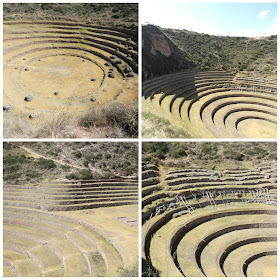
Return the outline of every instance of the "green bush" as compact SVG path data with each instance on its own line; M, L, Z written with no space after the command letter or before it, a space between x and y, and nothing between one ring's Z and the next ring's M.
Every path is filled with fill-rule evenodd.
M71 173L65 176L67 178L65 179L74 180L78 180L79 179L78 175L74 173Z
M80 170L79 172L79 176L81 180L89 180L93 178L92 175L91 171L89 170Z
M73 154L75 158L81 158L82 157L82 153L79 151L72 153Z
M51 169L56 167L56 165L53 160L43 159L45 158L40 158L36 163L39 168L44 169Z
M106 152L104 156L105 156L106 159L110 159L111 158L111 154L107 152Z

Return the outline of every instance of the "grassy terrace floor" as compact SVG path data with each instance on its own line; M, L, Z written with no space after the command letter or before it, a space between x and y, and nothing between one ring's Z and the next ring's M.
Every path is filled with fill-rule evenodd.
M105 199L102 203L94 197L89 202L86 198L89 191L103 184L107 185L105 180L95 182L91 180L88 185L85 180L81 185L81 195L87 202L66 191L72 189L71 184L56 183L44 184L40 187L24 186L20 188L13 186L5 185L4 228L4 276L53 277L67 276L72 277L104 277L119 276L128 271L134 270L138 262L138 230L137 181L129 180L126 189L136 190L127 198L116 180L108 180L107 184L112 187L104 187L105 191L103 195ZM112 202L110 197L116 188L118 194L114 199L120 202ZM20 190L21 199L19 198L17 190ZM89 186L88 188L82 188L82 184ZM45 192L50 192L49 197ZM105 190L111 188L110 192Z
M145 178L142 190L142 257L144 261L143 276L178 277L247 277L276 277L277 226L277 191L275 162L267 163L251 168L219 170L208 170L206 166L202 168L196 166L184 168L172 168L164 166L154 167L144 166L143 174Z
M274 80L247 77L242 74L223 71L200 71L195 70L166 75L143 82L142 102L143 120L143 138L149 138L153 137L160 138L179 138L183 137L202 138L276 138L277 90Z

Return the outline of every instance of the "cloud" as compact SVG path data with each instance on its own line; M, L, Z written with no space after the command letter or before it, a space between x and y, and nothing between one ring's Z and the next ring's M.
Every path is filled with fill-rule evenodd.
M263 19L269 14L270 10L264 10L262 11L258 14L258 15L260 19Z
M275 18L273 23L269 28L264 31L264 36L276 35L279 28L279 25L280 21L278 17L276 18Z
M164 28L184 29L201 33L211 34L213 35L217 33L216 31L211 29L211 27L200 22L194 17L188 16L186 17L183 10L179 12L174 9L172 4L162 5L159 10L158 2L154 1L150 1L151 3L145 7L142 7L142 15L141 20L142 24L148 23L158 25Z

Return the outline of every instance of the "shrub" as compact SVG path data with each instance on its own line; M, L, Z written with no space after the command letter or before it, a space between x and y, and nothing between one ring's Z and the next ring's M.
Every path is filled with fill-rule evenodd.
M93 178L92 174L90 170L80 170L79 173L80 176L79 176L81 180L88 180Z
M82 153L79 151L72 153L73 154L75 158L81 158L82 157Z
M108 159L112 158L111 157L111 154L107 152L105 154L105 158Z
M40 158L37 162L38 167L44 169L51 169L56 167L56 163L55 165L54 161L42 158Z
M67 178L65 179L74 180L78 180L79 179L78 175L74 173L71 173L65 176Z

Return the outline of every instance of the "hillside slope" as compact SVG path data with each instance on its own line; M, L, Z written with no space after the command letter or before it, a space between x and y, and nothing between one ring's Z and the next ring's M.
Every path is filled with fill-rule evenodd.
M143 27L143 67L144 79L169 73L177 72L183 69L195 68L204 69L212 69L242 71L249 71L260 76L276 76L277 66L277 37L275 36L256 38L241 37L215 36L206 34L202 34L185 30L169 29L161 28L157 26L148 25ZM161 50L166 50L170 47L168 55L164 55L164 53L153 52L152 48L154 44L159 45ZM155 36L155 34L160 34L160 36ZM173 56L177 59L172 60Z
M143 79L151 78L155 76L161 75L178 71L190 68L192 68L194 65L186 55L167 37L161 29L156 26L151 25L147 25L142 27L142 42L143 50L142 54L143 60Z

